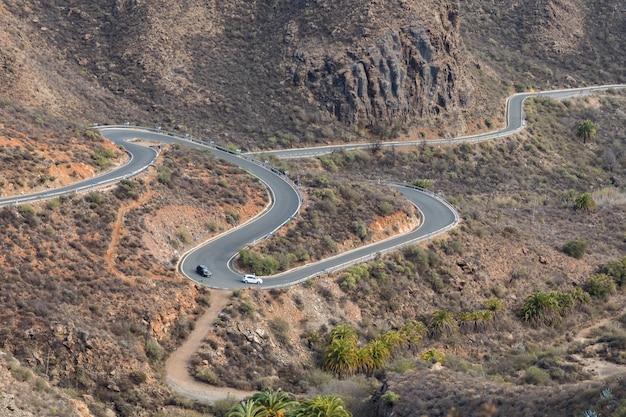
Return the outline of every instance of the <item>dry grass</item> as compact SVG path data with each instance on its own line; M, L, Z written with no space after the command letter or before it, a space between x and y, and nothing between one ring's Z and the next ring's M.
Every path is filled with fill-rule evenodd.
M618 188L612 187L606 187L601 189L593 191L591 194L593 198L597 205L602 206L626 206L626 192Z

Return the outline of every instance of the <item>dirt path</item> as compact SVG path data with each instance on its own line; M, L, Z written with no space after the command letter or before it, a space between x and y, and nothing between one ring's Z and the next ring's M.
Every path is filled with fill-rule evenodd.
M114 259L115 250L119 242L124 222L124 217L127 212L131 210L139 207L151 198L153 194L152 190L148 186L147 192L138 200L134 201L127 205L122 206L118 212L113 228L112 237L104 257L106 262L113 270L117 270Z
M607 361L598 357L589 357L579 354L571 355L577 362L583 366L583 371L592 373L597 375L597 379L603 379L619 375L626 374L626 366ZM604 318L590 325L579 330L572 340L576 343L580 343L589 347L594 346L590 337L592 331L607 325L612 322L618 317L626 312L626 307L620 313L620 314Z
M194 329L183 344L169 356L165 365L168 383L173 392L201 403L210 405L216 401L230 397L241 399L251 396L255 392L242 391L230 388L212 386L195 380L189 373L188 366L193 355L200 347L202 342L208 333L212 331L214 321L220 312L228 304L231 292L225 291L211 290L210 307L196 323ZM123 230L125 214L134 209L139 207L153 197L153 192L149 187L146 193L139 199L121 207L117 214L113 229L111 240L104 257L108 265L114 270L119 272L115 263L115 255Z
M168 358L165 365L168 383L173 392L204 404L211 404L218 400L230 397L241 399L252 396L255 392L237 390L232 388L212 386L195 380L189 373L188 367L191 357L200 347L206 335L212 331L214 321L222 309L226 306L231 295L230 291L211 290L210 307L200 319L195 323L195 327L183 344L174 351Z

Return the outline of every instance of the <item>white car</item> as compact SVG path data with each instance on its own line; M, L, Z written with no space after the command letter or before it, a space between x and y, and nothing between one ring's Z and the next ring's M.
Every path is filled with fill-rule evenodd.
M242 277L242 281L243 283L256 284L262 284L263 282L263 280L262 279L255 276L256 275L248 274L247 274Z

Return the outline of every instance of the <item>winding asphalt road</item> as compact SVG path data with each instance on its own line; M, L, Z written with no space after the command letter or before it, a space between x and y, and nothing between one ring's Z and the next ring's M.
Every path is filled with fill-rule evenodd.
M124 165L97 177L53 190L0 199L0 206L21 204L107 186L139 173L154 163L157 153L155 149L131 140L135 139L158 143L180 143L190 147L207 149L217 156L239 166L264 182L271 194L271 200L266 210L258 217L243 225L202 244L185 255L179 265L181 272L191 279L213 288L226 289L244 288L251 285L240 283L241 276L232 269L232 259L240 249L269 236L296 215L300 208L301 198L296 186L287 178L277 171L253 158L253 154L242 155L214 145L169 132L153 129L125 126L106 126L98 128L103 136L125 149L131 159ZM287 286L369 259L407 244L426 239L456 226L458 219L455 209L442 199L427 191L409 188L402 184L387 184L403 193L422 212L422 224L416 230L271 277L264 278L261 288L267 288ZM525 125L523 103L527 97L542 96L559 99L585 95L602 90L626 88L624 84L574 89L516 94L507 99L507 126L503 129L488 133L451 139L441 139L412 142L386 142L379 145L386 147L413 146L421 144L450 144L464 142L480 142L510 135L519 132ZM341 150L371 148L371 144L352 144L263 152L281 158L300 158L317 156ZM194 271L197 264L205 264L213 271L213 278L202 278Z

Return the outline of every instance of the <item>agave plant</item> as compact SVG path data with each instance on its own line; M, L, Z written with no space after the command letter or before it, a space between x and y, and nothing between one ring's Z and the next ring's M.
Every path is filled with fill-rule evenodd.
M600 414L593 410L589 409L583 413L583 417L600 417Z
M611 389L609 388L607 388L602 390L600 395L602 399L611 399L613 398L613 394Z

